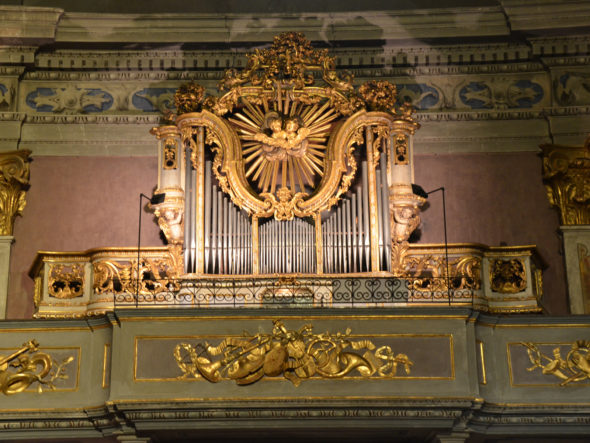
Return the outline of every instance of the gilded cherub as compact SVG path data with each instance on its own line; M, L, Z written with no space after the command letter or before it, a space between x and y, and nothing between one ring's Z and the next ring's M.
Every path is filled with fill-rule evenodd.
M304 157L308 146L307 137L311 131L307 128L302 126L298 118L294 117L282 118L277 112L270 112L266 116L262 131L255 134L254 138L262 143L262 147L265 157L270 161L284 160L287 155L298 157Z

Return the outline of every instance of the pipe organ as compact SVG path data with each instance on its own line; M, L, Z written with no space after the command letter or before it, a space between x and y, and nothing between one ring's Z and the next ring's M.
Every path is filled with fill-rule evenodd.
M301 34L287 33L277 37L272 47L252 54L244 71L228 70L219 86L222 96L205 95L205 89L194 83L181 87L174 96L177 112L173 125L154 128L153 132L159 140L159 169L158 192L167 194L164 203L152 206L169 243L182 251L185 274L334 274L391 272L396 245L405 244L419 222L418 210L424 199L412 193L413 168L412 135L419 125L412 119L410 106L397 103L395 86L386 82L368 81L355 90L350 74L335 72L333 59L324 51L315 50Z

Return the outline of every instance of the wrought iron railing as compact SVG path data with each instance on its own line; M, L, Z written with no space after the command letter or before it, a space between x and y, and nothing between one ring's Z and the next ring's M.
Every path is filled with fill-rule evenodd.
M439 304L448 305L471 304L476 286L470 287L463 280L434 277L415 278L371 277L281 277L272 278L266 277L251 279L229 279L209 278L157 281L152 290L144 285L137 294L130 290L113 294L115 307L121 308L155 306L191 306L204 308L209 307L302 307L376 307L415 304Z

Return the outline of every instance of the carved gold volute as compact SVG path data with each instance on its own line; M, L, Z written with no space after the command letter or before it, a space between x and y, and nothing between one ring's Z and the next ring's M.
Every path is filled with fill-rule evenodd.
M554 145L542 145L543 155L543 180L546 186L549 202L559 209L560 216L561 225L577 225L590 224L590 137L588 137L583 147L574 147Z
M31 152L27 150L9 152L0 154L0 235L12 235L14 225L14 221L17 215L21 215L26 203L25 194L29 184L29 156Z

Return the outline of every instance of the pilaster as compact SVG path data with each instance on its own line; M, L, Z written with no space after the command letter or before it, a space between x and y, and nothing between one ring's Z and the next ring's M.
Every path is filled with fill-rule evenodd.
M570 310L572 314L584 314L590 313L590 162L590 136L583 147L548 145L541 146L543 153L543 179L546 185L549 202L559 210L563 239L569 298Z
M9 271L11 247L14 240L14 237L10 235L2 235L0 238L0 319L6 319L6 306L8 291Z

